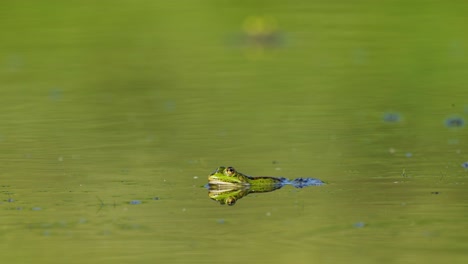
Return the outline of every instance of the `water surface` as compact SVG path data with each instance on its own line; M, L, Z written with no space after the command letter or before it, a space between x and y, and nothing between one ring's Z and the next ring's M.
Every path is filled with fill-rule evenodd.
M468 7L465 3L370 1L349 2L301 1L291 5L281 1L238 3L210 1L173 3L160 1L41 2L23 1L3 4L0 13L0 120L0 211L1 256L4 263L237 263L242 262L297 263L466 263L468 243L467 182L467 132L465 124L468 113L466 28L463 22ZM252 176L314 177L328 182L326 186L297 189L287 186L275 192L249 195L230 208L209 200L205 187L207 175L219 166L232 166Z

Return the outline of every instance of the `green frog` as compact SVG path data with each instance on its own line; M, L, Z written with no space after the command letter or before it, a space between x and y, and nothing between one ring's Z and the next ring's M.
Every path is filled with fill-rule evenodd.
M268 177L267 176L257 177L248 176L237 171L232 167L220 167L208 177L209 183L209 197L222 205L226 204L232 206L240 199L251 193L271 192L282 187L284 178Z
M317 186L325 184L321 180L312 178L297 178L293 180L288 180L287 178L279 177L262 176L258 177L248 176L237 171L232 167L225 167L221 166L211 174L208 176L209 184L208 182L209 196L210 198L218 202L222 205L226 204L233 205L240 199L251 193L259 193L270 192L281 188L285 185L291 185L297 188L302 188L308 186Z

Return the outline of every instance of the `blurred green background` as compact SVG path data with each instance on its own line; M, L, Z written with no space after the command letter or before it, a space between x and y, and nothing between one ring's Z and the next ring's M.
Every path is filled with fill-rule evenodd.
M0 252L5 263L212 263L265 262L276 263L441 263L465 263L468 259L467 206L467 139L465 120L468 114L467 1L229 1L225 0L177 1L45 1L3 1L0 5L0 233ZM246 174L293 177L316 177L328 182L327 186L294 190L288 187L277 192L247 197L233 207L220 206L208 198L204 186L208 174L220 165L234 166Z

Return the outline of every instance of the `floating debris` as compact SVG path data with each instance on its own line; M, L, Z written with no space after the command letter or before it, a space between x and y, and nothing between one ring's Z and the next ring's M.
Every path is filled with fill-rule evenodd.
M129 202L131 205L137 205L142 203L141 200L133 200Z
M366 224L363 222L357 222L352 225L356 228L361 228L365 227Z
M40 207L32 207L31 210L36 211L40 211L43 209Z
M462 162L461 166L466 169L468 169L468 161L463 163Z
M396 123L400 121L401 121L401 117L399 113L391 112L387 112L389 113L384 113L383 117L383 121L389 123Z
M410 152L408 152L404 155L408 158L410 158L414 155Z
M456 116L452 116L454 117L450 117L445 120L445 125L450 128L456 128L463 127L464 125L464 119L462 117Z

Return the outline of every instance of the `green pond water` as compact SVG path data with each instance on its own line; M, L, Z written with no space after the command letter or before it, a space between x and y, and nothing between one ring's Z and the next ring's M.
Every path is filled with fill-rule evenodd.
M452 263L468 263L468 163L468 133L468 46L467 23L468 3L462 1L137 1L3 1L0 5L0 249L1 263ZM207 176L219 166L232 166L251 176L315 177L329 184L299 189L288 186L274 192L248 195L233 206L222 206L208 198Z

